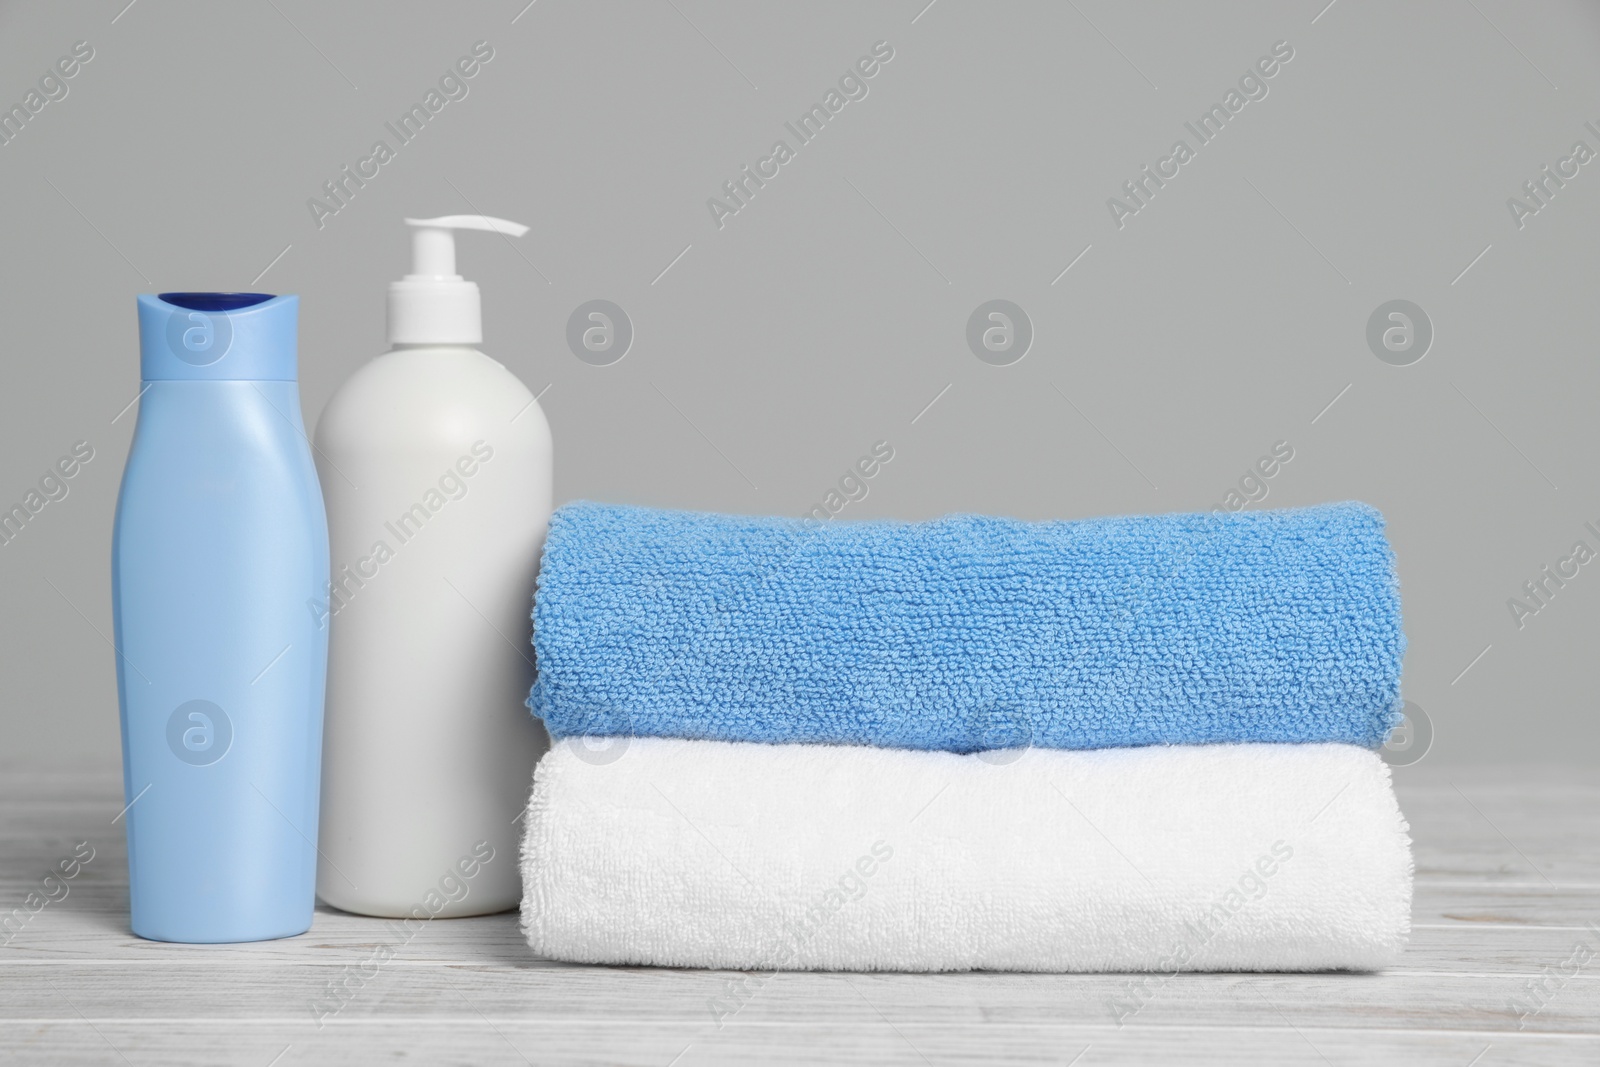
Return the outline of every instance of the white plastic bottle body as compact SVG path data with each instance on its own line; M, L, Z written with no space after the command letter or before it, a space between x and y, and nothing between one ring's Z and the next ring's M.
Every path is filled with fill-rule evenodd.
M543 729L523 705L534 675L530 615L537 568L552 505L552 446L548 423L528 389L500 364L470 347L404 345L360 368L331 399L316 430L317 460L327 505L332 561L331 587L325 603L311 605L331 629L325 729L318 894L327 904L364 915L440 917L488 914L514 907L520 900L516 819L525 804L535 762L548 744Z

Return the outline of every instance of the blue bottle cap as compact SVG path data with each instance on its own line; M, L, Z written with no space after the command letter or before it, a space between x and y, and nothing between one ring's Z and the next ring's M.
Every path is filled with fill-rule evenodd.
M138 298L142 380L297 380L297 343L298 297L254 293L170 292L157 295L141 294Z

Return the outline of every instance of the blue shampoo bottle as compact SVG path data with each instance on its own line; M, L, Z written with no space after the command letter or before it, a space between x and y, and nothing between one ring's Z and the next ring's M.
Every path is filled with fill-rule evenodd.
M325 592L329 578L329 546L323 499L301 415L297 379L297 297L236 293L167 293L138 297L143 392L116 513L112 570L130 876L131 926L137 936L164 941L205 943L262 940L299 934L310 928L314 904L327 635L307 605Z

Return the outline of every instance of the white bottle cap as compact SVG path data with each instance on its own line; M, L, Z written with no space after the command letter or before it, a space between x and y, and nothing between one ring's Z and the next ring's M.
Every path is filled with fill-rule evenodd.
M456 273L454 231L460 229L486 231L520 238L529 228L517 223L487 216L459 215L428 219L404 219L413 229L413 271L400 280L390 283L388 298L388 330L390 343L453 344L479 344L482 340L481 304L479 286Z

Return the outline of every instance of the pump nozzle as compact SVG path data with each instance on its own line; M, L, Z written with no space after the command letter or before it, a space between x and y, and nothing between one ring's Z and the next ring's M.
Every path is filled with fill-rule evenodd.
M474 215L458 215L427 219L403 219L412 230L413 256L412 272L389 286L389 334L391 343L476 344L482 340L480 291L475 283L463 279L456 271L454 230L475 230L519 237L527 232L527 226L497 218Z

